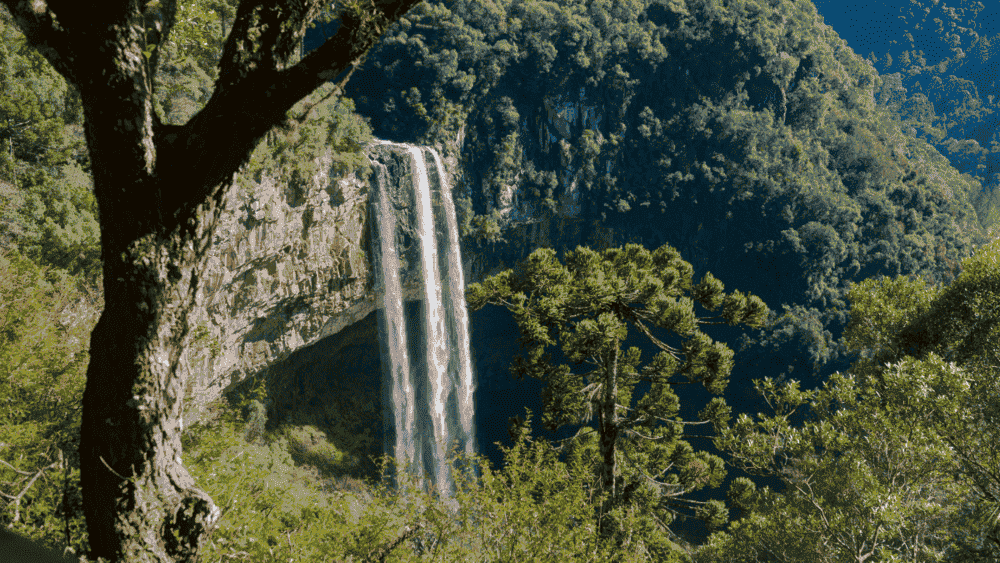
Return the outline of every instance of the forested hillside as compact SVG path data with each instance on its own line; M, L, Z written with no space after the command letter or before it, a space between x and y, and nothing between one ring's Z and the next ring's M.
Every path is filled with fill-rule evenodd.
M337 472L340 453L314 435L284 428L266 429L254 401L218 406L216 415L185 433L185 463L226 513L204 560L381 560L942 561L994 561L1000 558L1000 416L996 348L1000 319L1000 249L991 240L999 210L978 176L962 173L932 145L954 136L957 159L965 135L985 138L966 106L935 110L934 95L898 100L896 82L850 50L807 0L457 0L421 3L394 26L349 79L343 95L322 99L307 125L272 131L242 175L247 179L268 172L292 186L314 175L319 153L331 147L336 171L365 170L364 147L373 137L437 145L460 162L458 197L466 248L485 262L513 267L543 239L561 257L579 243L603 250L637 242L651 250L670 244L700 279L707 271L733 289L758 295L774 314L753 333L725 326L716 334L735 351L734 379L725 395L736 411L716 412L711 424L715 449L736 477L727 489L707 487L686 453L659 452L665 465L685 459L678 482L694 482L713 503L711 537L678 534L679 525L632 513L613 541L598 536L602 488L595 484L591 444L554 452L545 437L513 424L503 466L487 472L458 499L460 519L414 489L401 495ZM76 449L89 335L102 305L99 230L78 96L26 41L0 9L0 375L0 523L55 549L86 550ZM206 103L217 77L216 63L238 0L181 1L178 23L164 49L157 86L163 122L184 123ZM667 507L664 489L632 474L636 506ZM989 39L977 38L975 57L989 58ZM492 337L516 350L516 334ZM697 412L681 395L680 415ZM970 105L992 112L994 98ZM314 31L330 35L337 23Z
M978 211L988 211L998 195L995 188L1000 180L998 173L998 114L995 106L1000 90L997 75L998 5L976 0L960 0L948 2L912 1L872 5L857 1L835 2L818 0L817 8L858 53L869 59L884 80L882 90L877 93L879 102L897 111L905 130L926 140L941 152L958 171L974 176L987 188L974 203ZM985 217L986 224L993 224L997 216Z
M806 378L833 361L826 371L847 366L839 339L846 321L844 296L848 282L878 275L918 275L935 284L953 280L961 259L986 240L982 230L990 208L973 209L983 187L972 177L960 174L926 142L905 133L899 114L877 100L885 84L868 62L854 54L820 18L809 1L763 2L521 2L421 4L391 31L346 88L377 136L419 142L446 142L462 131L465 184L475 214L467 220L483 238L499 236L500 229L536 223L563 212L569 198L580 206L579 219L616 232L615 244L638 240L650 248L669 241L702 273L707 270L761 296L782 317L774 328L757 336L762 343L778 345L776 354L755 350L755 363ZM513 228L502 235L512 244L492 248L510 264L532 251ZM558 249L576 244L553 235L550 242Z

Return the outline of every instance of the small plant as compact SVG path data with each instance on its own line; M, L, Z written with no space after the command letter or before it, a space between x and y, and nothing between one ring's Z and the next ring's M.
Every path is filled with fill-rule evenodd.
M210 350L211 359L214 361L219 355L221 351L221 346L217 337L212 337L207 327L203 325L199 325L191 332L191 347L206 347Z

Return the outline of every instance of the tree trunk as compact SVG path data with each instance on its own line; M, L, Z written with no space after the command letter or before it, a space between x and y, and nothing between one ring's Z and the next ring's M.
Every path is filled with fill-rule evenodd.
M187 331L187 314L192 305L199 269L194 256L171 258L167 253L141 244L123 253L120 259L105 261L105 296L114 291L125 299L109 301L91 337L91 358L84 395L81 437L81 481L92 556L125 561L162 561L187 560L197 549L199 537L219 519L219 510L208 495L197 488L181 461L180 423L185 377L176 370L181 350L180 344ZM127 284L119 280L135 280Z
M779 122L783 125L786 123L787 111L787 95L785 89L779 85L780 96L778 101L779 107L779 111L775 112Z
M617 472L616 457L616 448L620 431L617 415L617 363L619 352L619 347L616 341L611 359L607 363L605 369L605 379L599 419L599 443L601 459L600 468L600 478L602 490L607 496L603 503L599 521L601 537L606 537L613 529L609 524L607 514L617 505L618 495L616 476Z
M307 28L325 5L318 0L242 0L220 59L218 81L208 104L183 126L161 124L154 110L153 80L160 48L175 20L176 0L121 2L108 6L83 2L1 0L31 44L80 92L84 110L85 130L100 218L105 308L93 332L83 405L80 451L82 493L92 558L103 557L112 561L167 563L194 560L204 535L217 521L221 513L206 493L196 487L181 460L180 424L186 380L177 369L188 318L205 265L205 256L235 175L264 135L285 118L296 102L355 64L384 31L419 0L375 0L367 7L342 14L338 32L312 53L290 66Z
M192 219L195 235L147 233L132 240L118 240L102 222L104 249L104 288L107 304L91 336L91 356L84 395L81 434L81 483L92 558L100 556L113 561L185 561L195 556L203 533L213 527L221 513L207 494L198 488L182 463L180 436L185 374L177 370L182 342L188 330L187 320L204 266L205 247L214 229L220 204L211 211Z
M130 103L130 98L144 87L118 75L119 81L110 80L106 89L83 90L86 132L100 214L105 308L92 334L81 425L81 484L92 558L103 557L113 561L187 561L195 556L203 534L216 523L221 513L207 494L198 488L182 463L180 426L186 380L177 369L182 343L188 331L188 311L193 307L209 244L229 190L227 185L205 186L214 178L174 164L172 147L155 137L156 120L150 103ZM119 120L101 119L115 103ZM209 196L201 200L185 197L201 192Z
M82 496L92 558L103 557L113 561L168 563L193 559L203 535L218 519L221 513L207 494L198 488L182 463L180 425L186 380L177 370L182 342L188 331L187 321L205 264L205 258L229 185L200 167L196 159L188 157L189 167L180 158L184 152L174 145L153 111L150 68L127 47L140 44L141 27L133 26L102 38L107 50L118 49L117 56L106 60L105 82L81 88L86 134L100 216L105 307L91 337L89 363L83 401L80 448ZM191 148L199 140L194 134L185 143Z

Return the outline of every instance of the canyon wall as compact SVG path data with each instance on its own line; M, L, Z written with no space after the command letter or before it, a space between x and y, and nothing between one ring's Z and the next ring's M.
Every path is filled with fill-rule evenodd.
M331 178L328 172L321 172L300 190L292 190L266 176L244 188L236 186L209 253L208 268L199 292L196 310L192 311L190 343L181 358L181 369L190 371L185 418L189 424L199 419L205 405L219 398L228 389L288 357L290 353L331 335L367 316L376 308L371 291L373 280L368 250L368 182L357 174Z

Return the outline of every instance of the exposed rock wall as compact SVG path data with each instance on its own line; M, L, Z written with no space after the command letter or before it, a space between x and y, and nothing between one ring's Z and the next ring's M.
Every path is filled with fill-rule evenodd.
M268 390L278 391L286 386L277 380L296 379L288 359L368 317L377 308L370 254L369 179L367 172L331 178L327 160L309 185L296 189L266 176L244 188L237 186L222 218L208 257L207 270L199 291L197 307L192 311L190 342L182 353L180 369L189 371L185 420L189 425L202 418L204 407L253 377L266 374ZM398 189L409 189L410 164L408 158L389 150L375 150L371 153L379 168L393 177L395 199L404 200ZM418 269L407 268L403 273L404 297L418 299ZM401 224L410 225L409 210L404 204L398 208ZM409 249L416 239L413 233L404 233L400 248ZM444 159L449 176L460 166L456 158ZM472 256L463 260L467 280L476 261ZM432 166L428 173L438 174Z
M198 295L198 304L191 317L191 341L181 357L181 369L190 371L185 415L189 424L199 419L205 405L221 397L223 391L289 356L293 352L335 333L374 312L373 280L368 253L368 181L357 174L330 178L328 159L310 184L295 190L266 176L246 189L236 186L209 253L208 267Z

